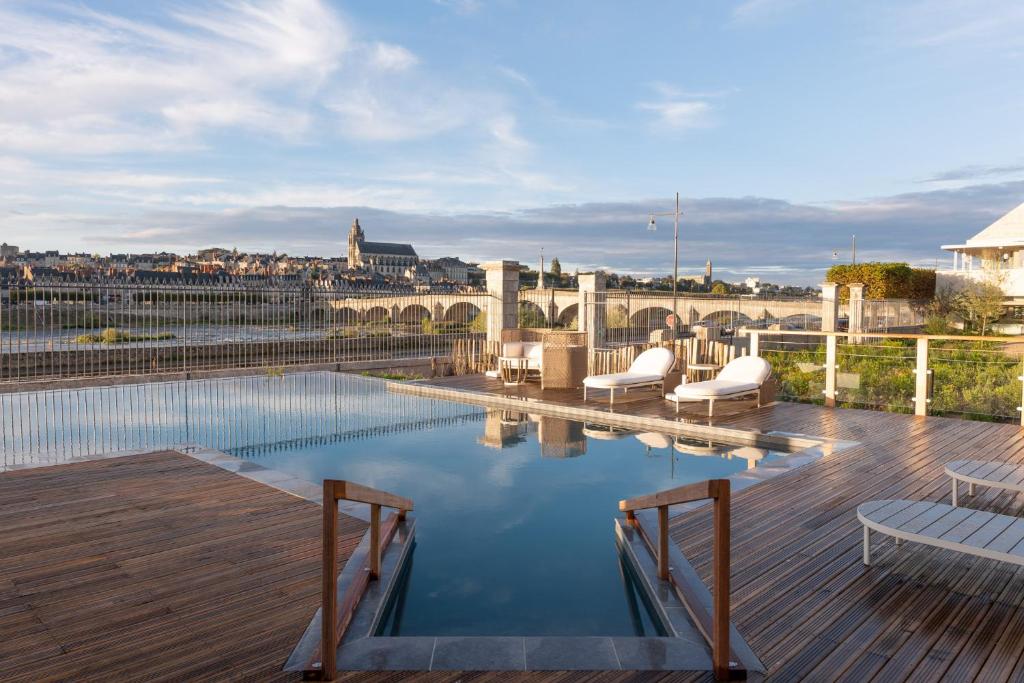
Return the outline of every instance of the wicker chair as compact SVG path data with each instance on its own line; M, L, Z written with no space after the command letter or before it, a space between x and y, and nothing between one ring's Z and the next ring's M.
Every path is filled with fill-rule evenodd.
M502 330L502 343L541 343L540 366L541 389L573 389L578 387L587 373L587 345L586 333L567 331L530 328L514 328Z
M542 389L577 389L587 374L587 333L555 330L545 332L542 338L542 360L541 383Z

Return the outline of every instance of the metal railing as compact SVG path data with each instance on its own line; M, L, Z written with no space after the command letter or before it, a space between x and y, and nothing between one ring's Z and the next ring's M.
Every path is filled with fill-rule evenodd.
M700 326L731 331L740 328L820 329L822 308L820 298L771 297L695 294L679 294L674 303L670 293L657 291L607 290L586 295L584 305L587 318L583 327L593 323L601 329L602 345L634 344L655 341L669 333L673 326L673 309L678 313L677 327L681 329Z
M1018 339L1008 337L873 333L742 330L750 339L750 354L764 356L773 365L773 375L779 382L780 398L819 403L829 406L869 407L918 415L957 415L973 419L1024 423L1024 352Z
M331 444L445 425L484 421L483 409L455 402L430 401L388 390L385 381L346 373L318 372L269 376L265 375L5 393L0 394L0 468L52 464L114 451L154 450L195 444L252 459L309 445Z
M428 293L364 290L297 284L154 284L56 281L12 285L0 292L0 382L9 382L250 368L448 356L455 341L483 338L490 296L481 292Z

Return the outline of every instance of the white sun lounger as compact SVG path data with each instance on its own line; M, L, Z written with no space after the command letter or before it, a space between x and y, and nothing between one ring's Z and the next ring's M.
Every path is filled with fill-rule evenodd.
M610 393L609 404L613 406L615 390L622 390L624 394L628 389L660 386L660 391L664 391L665 378L675 362L674 354L668 349L659 347L646 350L636 357L626 372L587 376L583 381L583 400L587 401L587 389L608 389Z
M956 460L946 464L944 471L952 480L952 506L958 506L958 485L961 480L969 484L968 495L974 495L974 485L979 485L1019 492L1024 492L1024 466L1015 464L972 460Z
M902 500L880 500L861 504L857 510L858 519L864 525L863 560L865 565L871 565L870 532L874 531L895 537L897 545L904 541L911 541L973 555L1020 565L1024 565L1024 519L1011 516L937 503Z
M673 392L665 396L666 400L674 401L677 414L680 402L697 401L708 401L708 416L712 417L715 400L734 398L747 395L757 395L759 408L761 387L771 374L771 365L763 358L751 356L743 356L730 361L719 373L715 380L681 384L675 388Z

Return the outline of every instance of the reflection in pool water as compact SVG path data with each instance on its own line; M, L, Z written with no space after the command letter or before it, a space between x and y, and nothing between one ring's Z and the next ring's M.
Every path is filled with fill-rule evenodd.
M309 373L274 377L247 377L1 396L4 464L59 460L118 449L158 448L183 443L203 444L316 483L325 478L348 479L413 498L416 506L417 543L399 614L387 626L389 633L405 635L631 635L652 632L652 625L629 583L624 582L612 524L620 499L707 478L727 476L786 457L763 449L725 446L514 411L500 411L389 392L380 380L330 373Z

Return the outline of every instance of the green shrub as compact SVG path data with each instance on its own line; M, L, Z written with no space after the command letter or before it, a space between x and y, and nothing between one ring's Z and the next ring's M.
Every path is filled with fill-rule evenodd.
M935 270L911 268L907 263L863 263L831 266L826 275L826 281L844 285L840 289L840 295L843 300L849 299L848 285L852 283L861 283L865 285L865 299L908 299L919 300L930 299L935 296Z

